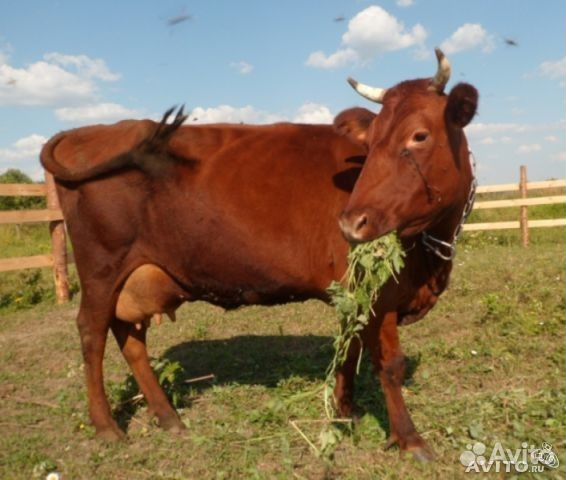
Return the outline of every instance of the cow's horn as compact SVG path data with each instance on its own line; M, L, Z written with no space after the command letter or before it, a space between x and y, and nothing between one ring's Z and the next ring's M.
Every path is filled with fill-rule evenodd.
M438 48L436 48L435 51L438 62L438 67L437 71L435 75L431 81L431 85L434 89L440 93L444 92L444 89L450 78L451 72L451 67L450 63L442 51Z
M350 77L347 80L348 82L360 95L369 100L378 103L383 103L383 99L387 90L362 84Z

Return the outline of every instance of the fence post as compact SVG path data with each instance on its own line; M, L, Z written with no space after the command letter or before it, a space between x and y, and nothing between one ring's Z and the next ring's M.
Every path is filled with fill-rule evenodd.
M521 229L522 243L523 247L527 247L529 244L529 238L528 219L527 206L520 206L520 225ZM527 198L527 167L523 165L520 168L520 183L519 185L521 198Z
M51 236L54 280L56 292L57 304L67 303L70 299L67 262L67 252L66 237L64 221L58 220L49 223L49 227ZM50 173L46 171L45 175L47 195L47 208L50 210L60 210L60 206L54 179Z

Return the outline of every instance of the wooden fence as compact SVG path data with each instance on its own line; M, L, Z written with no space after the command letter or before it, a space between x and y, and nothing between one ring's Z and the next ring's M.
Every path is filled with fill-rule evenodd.
M45 184L0 184L0 196L45 196L47 200L47 210L24 210L0 212L0 224L14 224L48 222L51 236L51 254L12 258L0 259L0 272L32 268L51 267L53 270L57 302L62 303L69 301L70 297L67 265L70 257L67 253L65 224L56 192L54 180L51 174L46 173Z
M65 225L56 192L53 177L46 172L46 184L0 184L0 196L47 196L47 210L25 210L0 212L0 224L14 224L48 222L51 236L52 254L13 258L0 259L0 272L4 272L32 268L52 267L54 276L58 304L69 301L69 285L67 264L72 261L72 256L67 254ZM521 167L520 184L509 184L485 186L479 186L476 193L516 192L520 193L520 198L504 200L476 201L474 210L516 207L521 207L520 218L516 221L485 223L469 223L464 225L464 231L476 231L521 228L523 245L527 246L529 241L529 228L566 226L566 218L538 220L528 220L527 208L530 206L566 203L566 195L562 195L528 198L528 192L534 190L566 188L566 180L556 180L540 182L527 182L526 167Z
M522 244L527 247L529 243L529 229L549 227L566 226L566 218L534 220L528 220L528 206L544 205L566 203L566 195L559 195L528 198L528 191L562 188L566 187L566 180L554 180L538 182L527 182L527 170L525 166L520 166L520 182L516 184L506 184L477 187L477 193L519 192L521 198L501 200L475 201L474 210L503 208L520 207L520 218L515 221L509 221L485 223L468 223L464 225L464 231L498 230L505 229L521 229Z

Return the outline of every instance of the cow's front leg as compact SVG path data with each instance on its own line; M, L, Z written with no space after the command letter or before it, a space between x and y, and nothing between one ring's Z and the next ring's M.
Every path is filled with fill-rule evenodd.
M160 428L174 432L181 432L185 427L163 391L150 365L146 347L146 337L147 327L143 324L139 330L134 324L114 319L111 325L112 331L123 354L131 369L140 389L147 401L149 412L157 417Z
M357 408L354 402L354 394L356 369L360 353L360 345L358 340L354 338L351 343L346 360L340 367L336 374L336 381L334 391L334 399L337 411L340 417L349 418L355 417L358 413Z
M97 437L106 441L115 441L123 439L125 435L112 417L110 407L105 393L103 381L103 359L109 326L109 322L104 315L93 315L92 310L83 304L80 309L77 321L79 331L84 362L90 415L91 421L96 430Z
M397 312L387 312L384 317L379 327L378 345L371 352L373 364L380 379L386 403L390 425L390 437L386 445L386 449L397 444L402 451L410 451L416 459L423 461L431 461L435 458L433 452L416 430L410 415L406 407L402 393L405 371L405 358L400 347L397 326Z

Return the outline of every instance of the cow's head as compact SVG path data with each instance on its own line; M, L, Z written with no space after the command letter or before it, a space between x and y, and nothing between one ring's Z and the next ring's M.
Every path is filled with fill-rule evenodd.
M478 93L473 86L463 83L456 85L447 96L443 91L449 79L451 67L443 53L437 49L438 70L434 78L405 81L387 90L369 87L349 78L349 83L364 97L383 105L378 115L359 107L338 114L334 122L336 130L368 149L367 158L347 205L340 219L340 226L346 238L355 243L370 241L396 229L402 237L414 235L432 227L451 212L459 209L460 214L466 202L473 174L470 165L468 148L463 129L472 119L477 109Z

